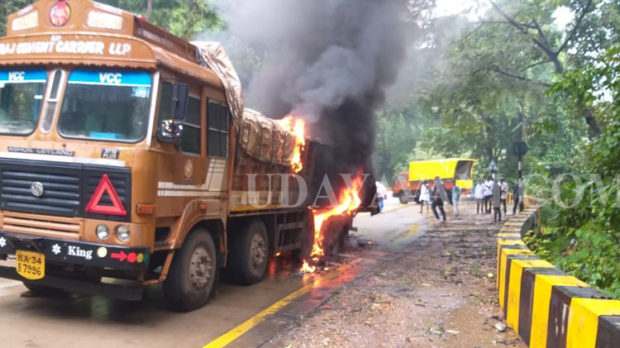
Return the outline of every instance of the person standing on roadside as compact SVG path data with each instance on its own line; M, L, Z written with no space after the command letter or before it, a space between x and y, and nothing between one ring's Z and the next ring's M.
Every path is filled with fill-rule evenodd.
M484 184L484 201L485 211L488 215L491 211L492 201L491 202L492 196L493 180L489 177Z
M461 192L461 188L456 183L456 181L453 181L452 197L452 201L454 208L454 212L457 217L459 214L459 203Z
M521 178L519 178L519 189L520 201L519 208L520 212L523 212L524 208L525 189L525 185L523 179Z
M442 216L442 221L446 222L446 217L443 205L444 200L447 200L447 195L444 188L443 183L437 175L434 182L434 187L431 193L432 204L431 206L433 213L437 220L441 219L440 218L436 210L437 206Z
M524 195L525 186L522 178L519 178L518 181L513 190L513 197L514 201L513 210L513 215L517 214L516 213L517 206L519 206L521 212L523 211L524 207L523 199Z
M503 205L504 215L508 214L507 213L506 202L509 189L507 182L505 182L503 178L500 178L499 183L500 183L501 197L501 204Z
M419 198L420 208L420 213L423 213L423 210L425 203L427 207L427 213L429 208L430 202L430 190L428 186L428 181L424 180L421 185L420 188L420 194Z
M493 182L492 193L492 200L494 215L494 222L500 222L501 220L501 210L500 206L501 200L501 188L499 183L495 181Z
M484 213L484 204L483 200L484 198L484 181L480 180L474 189L474 197L476 201L476 204L477 210L476 214Z

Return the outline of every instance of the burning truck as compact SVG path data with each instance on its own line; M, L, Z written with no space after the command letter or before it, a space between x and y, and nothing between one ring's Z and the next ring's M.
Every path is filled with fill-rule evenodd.
M357 211L370 209L374 193L374 179L365 177L363 166L350 173L340 173L333 146L305 134L307 127L300 117L291 116L276 121L243 107L240 82L220 45L209 43L189 43L151 24L139 16L88 0L41 0L9 16L6 37L0 38L0 253L2 277L20 280L34 293L56 289L109 296L129 300L140 300L145 286L162 283L165 296L175 309L190 310L204 306L212 295L220 269L242 284L253 284L265 277L269 256L289 250L301 256L304 271L312 271L328 249L345 236Z

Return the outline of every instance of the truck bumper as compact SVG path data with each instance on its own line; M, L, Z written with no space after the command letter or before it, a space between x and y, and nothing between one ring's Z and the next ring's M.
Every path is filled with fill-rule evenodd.
M110 270L142 272L147 270L149 257L148 248L144 247L135 248L78 241L72 241L22 234L12 233L0 231L0 256L15 254L17 250L29 251L44 254L46 266L52 264L63 266L80 266ZM137 283L131 286L85 281L50 274L46 274L42 279L29 281L34 284L64 289L70 291L97 294L128 300L139 300L142 295L142 287ZM27 280L17 273L14 267L0 266L0 277L18 280Z

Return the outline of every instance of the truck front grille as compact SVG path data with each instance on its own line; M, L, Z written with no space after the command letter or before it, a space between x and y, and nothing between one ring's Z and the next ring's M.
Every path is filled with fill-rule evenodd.
M130 168L120 167L109 167L71 163L46 162L8 159L0 159L0 210L7 211L69 217L83 217L97 219L105 219L119 221L129 221L131 212L131 173ZM104 173L108 176L127 212L126 216L117 216L89 213L84 211L99 183ZM112 205L109 195L104 194L97 205ZM35 185L42 189L42 193L37 191Z
M3 210L63 216L79 216L80 208L80 169L73 167L55 168L36 165L11 165L7 163L0 163L0 206ZM43 194L39 197L34 195L31 188L33 184L39 182L43 187Z

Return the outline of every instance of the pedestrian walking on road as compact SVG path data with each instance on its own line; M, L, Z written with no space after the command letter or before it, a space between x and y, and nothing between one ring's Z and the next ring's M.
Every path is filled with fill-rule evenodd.
M476 201L477 212L476 214L484 213L484 201L483 203L484 197L484 183L481 179L477 184L474 189L474 197Z
M461 189L456 183L456 181L453 181L452 197L452 201L454 208L454 212L457 217L459 214L459 202L461 193Z
M504 215L508 214L507 213L506 202L509 189L507 182L505 182L503 178L500 178L499 183L500 181L501 199L501 204L503 205Z
M428 211L431 200L430 199L430 190L428 186L428 182L429 181L425 180L421 183L419 200L420 206L420 213L423 213L423 209L425 204L426 204L427 209L427 213Z
M492 189L492 199L494 214L494 222L500 222L501 220L501 211L500 207L501 199L501 188L499 183L494 181Z
M431 206L433 213L437 220L441 219L440 218L436 210L437 206L442 216L442 221L446 222L446 217L443 205L445 199L447 201L447 195L444 188L443 184L438 175L435 179L434 186L432 192L431 191L432 206Z

